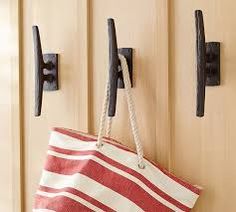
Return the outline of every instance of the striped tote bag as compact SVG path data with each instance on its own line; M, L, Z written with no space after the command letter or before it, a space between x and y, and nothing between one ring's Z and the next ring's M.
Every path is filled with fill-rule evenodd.
M107 120L107 136L103 138L103 133L105 126L108 102L109 84L107 82L105 97L98 136L94 136L84 133L68 129L60 128L54 128L51 133L46 162L42 174L39 187L35 197L34 211L61 212L105 211L132 212L137 212L141 211L152 212L190 211L193 207L200 194L200 188L192 185L178 178L161 167L144 157L141 143L139 139L138 130L135 115L134 107L130 91L131 86L128 75L128 68L126 60L123 56L119 55L121 62L125 86L125 90L129 113L130 121L136 147L136 151L133 151L115 140L109 138L111 123L111 118Z

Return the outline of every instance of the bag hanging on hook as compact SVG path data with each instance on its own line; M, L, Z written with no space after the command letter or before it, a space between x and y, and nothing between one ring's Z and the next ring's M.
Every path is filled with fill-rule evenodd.
M136 152L113 140L102 136L104 130L106 117L108 106L109 83L107 83L105 95L105 99L101 117L100 128L98 137L77 131L61 128L56 128L52 131L49 144L46 163L42 175L39 187L36 194L35 200L34 211L40 211L74 212L83 211L107 211L130 212L145 211L149 212L180 211L190 211L193 207L200 194L200 189L178 178L156 164L143 157L142 145L139 139L138 130L134 111L134 107L130 91L130 80L128 76L128 67L125 58L119 54L124 80L126 97L128 105L130 121L136 147Z

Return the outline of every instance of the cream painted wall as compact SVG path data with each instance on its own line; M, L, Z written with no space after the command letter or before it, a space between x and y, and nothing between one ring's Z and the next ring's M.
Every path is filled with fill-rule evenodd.
M20 131L19 96L19 59L18 14L18 0L5 0L0 2L0 159L1 163L0 182L0 211L9 212L17 212L21 210L20 183L20 136L19 129Z
M232 0L223 1L219 0L195 0L191 1L187 0L174 0L170 5L170 67L171 107L172 119L171 126L171 170L178 175L191 181L200 184L204 189L197 205L194 211L201 212L209 212L236 211L236 207L234 203L236 196L236 141L236 97L235 93L236 87L236 62L235 58L236 54L236 47L235 43L236 33L235 29L236 25L235 18L236 2ZM221 42L221 85L216 87L206 87L205 117L200 119L195 116L196 106L196 100L195 37L195 29L194 10L199 9L203 11L205 26L206 41L217 41Z
M90 132L97 133L99 116L107 71L107 37L106 18L113 17L116 21L119 47L134 47L134 79L135 85L132 90L137 107L138 119L146 155L170 170L177 175L195 184L201 184L204 188L203 194L194 211L205 212L234 211L235 186L235 125L236 121L234 93L235 87L235 50L234 43L235 37L234 26L236 3L232 0L225 1L217 0L195 0L191 1L185 0L170 1L166 0L119 0L71 0L69 4L67 0L22 0L23 26L22 24L23 40L22 46L23 54L23 91L24 125L25 197L25 211L32 211L33 197L37 187L46 152L50 128L54 126L62 126ZM195 62L195 45L194 18L193 13L195 9L203 9L204 15L207 40L217 40L222 42L222 85L217 88L207 88L206 99L206 116L201 120L195 117L195 101L196 97L195 88L196 81ZM60 54L60 91L44 94L42 116L38 118L33 117L34 105L34 64L31 25L39 24L44 52L50 51ZM113 136L132 146L129 124L126 116L127 112L124 103L123 91L119 90L118 117L114 123Z

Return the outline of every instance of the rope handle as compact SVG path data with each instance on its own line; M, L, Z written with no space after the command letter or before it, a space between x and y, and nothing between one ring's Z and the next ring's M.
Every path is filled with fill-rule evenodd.
M145 166L143 156L143 150L140 139L137 124L135 112L134 105L131 93L131 83L130 81L128 67L126 58L123 55L119 54L119 58L121 63L121 67L124 81L126 98L128 106L129 116L132 132L136 148L138 159L138 167L143 169ZM103 145L102 140L102 136L105 126L106 119L107 115L109 96L109 78L108 78L105 90L105 96L103 104L102 113L101 113L99 130L98 134L97 147L99 148ZM112 118L108 116L106 134L109 138L110 136L112 122Z

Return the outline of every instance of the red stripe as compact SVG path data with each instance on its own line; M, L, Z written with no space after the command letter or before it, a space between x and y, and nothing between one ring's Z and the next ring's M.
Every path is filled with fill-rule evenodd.
M97 140L97 139L92 138L88 136L86 136L76 133L71 130L60 128L53 128L53 131L59 132L59 133L67 135L74 138L78 139L82 141L93 141L93 142Z
M190 190L195 193L195 194L200 195L201 191L202 190L194 186L189 183L178 178L165 169L160 166L160 165L149 160L145 157L145 159L149 161L151 163L157 168L170 178L186 188ZM73 130L62 128L54 128L53 130L58 132L78 139L84 141L96 141L95 136ZM129 152L136 154L136 152L127 147L122 144L122 147L120 143L120 142L110 138L104 138L107 140L103 140L106 142L112 145ZM116 144L114 143L115 141L116 143Z
M166 200L180 209L184 211L190 211L190 208L179 202L161 190L152 183L142 175L136 171L114 160L99 152L94 150L86 151L82 151L68 150L60 148L53 146L49 146L49 150L51 150L60 153L70 155L94 155L102 160L119 169L135 177L141 181L148 187L153 191Z
M69 187L67 187L59 189L52 188L44 186L40 186L39 189L40 190L46 192L52 193L67 192L77 196L83 199L104 211L109 212L114 212L114 210L100 202L88 195L76 189Z
M70 160L49 155L48 156L47 162L45 170L56 173L61 174L68 175L72 175L78 173L85 175L90 178L107 187L122 195L132 201L141 208L145 211L158 211L167 212L172 211L171 209L159 202L138 185L125 177L110 170L96 162L92 160Z
M168 171L158 165L152 161L148 160L149 162L160 170L167 176L171 179L178 183L187 189L188 189L199 196L201 192L201 189L192 185L189 183L177 177ZM145 158L147 161L146 157Z
M70 129L58 128L53 128L53 131L59 132L60 133L77 139L81 141L94 142L98 141L97 140L96 138L93 138L97 136L92 136L88 134L80 132L80 133L76 131ZM107 140L102 140L105 141L107 143L111 144L120 148L121 149L131 152L135 153L134 151L125 146L119 142L113 139L105 137L102 138Z
M64 196L52 197L48 197L42 196L37 194L35 198L35 204L34 209L45 209L52 210L58 212L76 212L81 211L86 212L90 212L94 211L92 210L80 203L76 201Z

